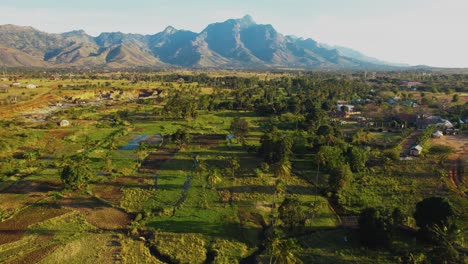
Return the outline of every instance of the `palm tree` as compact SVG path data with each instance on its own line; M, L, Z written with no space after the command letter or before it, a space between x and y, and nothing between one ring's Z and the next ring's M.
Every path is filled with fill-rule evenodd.
M236 157L231 157L228 162L228 165L231 171L232 175L231 175L233 179L235 177L235 173L240 167L240 162L238 158Z
M213 189L215 188L216 184L219 184L222 180L220 176L220 173L218 168L216 167L214 168L213 168L207 176L207 180L208 188Z
M301 259L297 255L301 248L299 247L294 239L282 239L278 236L275 236L269 239L270 262L268 263L272 264L281 263L296 264L303 263Z
M276 203L279 196L284 194L286 191L286 185L284 181L280 178L276 181L275 186L275 191L273 196L273 200L272 207L275 208L276 208Z
M208 170L207 164L203 161L199 161L197 167L196 165L195 172L194 170L196 176L201 179L201 178Z
M297 254L301 249L294 239L288 239L286 240L281 240L279 246L279 253L276 259L275 264L277 263L281 263L296 264L303 263L301 259L297 256Z
M279 258L280 252L280 247L281 241L279 237L278 236L274 236L268 240L269 244L270 258L269 264L277 263L276 262L276 259L273 263L273 260L278 258Z
M285 178L290 176L292 167L291 162L287 159L283 159L281 160L275 164L274 169L274 173L275 177L281 178Z
M23 156L28 162L28 163L32 162L37 156L37 153L34 151L28 151L24 153L23 152Z

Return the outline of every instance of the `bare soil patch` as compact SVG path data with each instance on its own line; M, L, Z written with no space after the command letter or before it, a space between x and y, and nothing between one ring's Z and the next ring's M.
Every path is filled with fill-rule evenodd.
M40 181L24 180L26 181L22 181L15 185L13 185L8 189L2 192L5 193L28 194L29 194L33 195L37 193L41 193L43 194L48 192L51 191L61 190L63 187L61 183L60 182L46 181Z
M192 142L194 144L198 145L202 148L210 148L218 146L223 140L225 140L226 135L220 134L210 134L206 135L194 135Z
M171 159L178 151L177 149L168 149L166 150L160 150L153 152L144 160L140 169L141 172L151 172L157 170L159 170L164 162Z
M111 207L94 197L88 196L73 196L62 199L59 203L66 208L70 208L79 211L86 219L90 223L99 228L106 230L122 230L126 228L131 222L129 216L124 212L116 208Z
M458 186L464 183L465 175L460 175L460 173L465 174L465 169L460 167L466 166L466 162L468 159L468 137L463 135L447 135L437 139L433 139L433 143L440 145L448 146L454 149L456 151L449 158L449 167L448 176L451 181L457 186Z
M15 264L26 264L37 263L44 258L54 251L55 249L59 247L58 243L41 248L37 249L21 257L10 262L10 263Z
M47 136L46 134L46 139L53 137L62 140L71 133L71 131L63 129L59 129L55 130L51 130Z
M93 187L92 191L95 196L105 200L114 205L118 205L123 195L120 189L120 187L115 185L116 184L108 183L99 183L101 184L97 184Z
M66 208L61 208L54 204L49 204L47 205L42 205L32 206L25 209L20 212L13 217L7 220L0 223L0 244L8 243L20 240L25 232L29 226L69 212Z

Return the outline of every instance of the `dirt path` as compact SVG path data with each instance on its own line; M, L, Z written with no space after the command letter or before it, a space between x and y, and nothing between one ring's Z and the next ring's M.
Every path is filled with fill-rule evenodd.
M58 88L55 87L44 93L39 95L28 101L18 103L12 106L2 107L0 109L0 116L5 118L6 117L11 117L23 112L30 111L42 107L46 106L53 102L54 104L59 97L52 94Z
M454 149L456 151L448 158L448 176L450 181L453 182L454 186L458 187L463 184L465 180L466 168L466 163L468 160L468 137L464 135L446 135L439 139L434 139L432 143L440 145L448 146ZM467 196L463 192L462 195Z
M413 131L409 136L405 138L401 144L402 150L401 154L404 155L409 155L411 147L415 145L417 143L417 139L422 133L422 131L416 130L417 131Z

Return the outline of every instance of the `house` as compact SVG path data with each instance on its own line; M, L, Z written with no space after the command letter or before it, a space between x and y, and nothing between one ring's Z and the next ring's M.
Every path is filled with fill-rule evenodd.
M410 149L410 155L413 156L420 156L421 154L423 149L422 146L418 145L414 146Z
M21 83L17 82L14 82L12 85L12 86L17 87L21 86Z
M354 105L344 104L337 104L337 109L338 111L347 112L354 112Z
M228 145L231 146L232 144L232 142L235 137L235 135L233 134L228 134L226 138L228 141Z
M38 87L34 84L29 84L25 87L28 89L35 89Z
M413 101L406 101L402 103L404 104L403 105L411 107L413 107L413 108L418 106L417 102Z
M71 123L67 120L62 120L60 123L60 127L68 127L70 124Z
M418 129L426 129L430 126L438 127L439 128L444 130L445 129L450 129L454 127L452 123L449 121L440 117L441 116L430 116L428 117L420 116L416 122L416 124Z
M440 138L444 135L443 134L442 132L438 130L439 131L434 132L432 135L433 138Z
M460 129L450 128L452 129L446 129L445 131L446 135L456 135L460 133Z
M413 88L423 86L423 83L419 82L411 81L403 81L401 86L405 87L406 86L408 88Z

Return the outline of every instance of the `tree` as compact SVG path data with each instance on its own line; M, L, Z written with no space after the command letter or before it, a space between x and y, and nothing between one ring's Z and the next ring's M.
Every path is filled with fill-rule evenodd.
M249 132L249 124L247 120L242 118L237 118L239 117L235 118L231 121L230 130L235 136L237 140L241 142L242 145L245 145L245 139L247 135Z
M339 167L346 163L344 154L343 153L342 149L336 146L321 146L319 151L317 154L317 160L323 162L322 165L328 170Z
M292 166L290 161L286 159L283 159L278 162L274 164L273 171L275 177L281 178L285 178L290 176L291 174Z
M207 187L210 189L215 189L215 186L221 182L222 180L221 178L219 169L216 167L214 167L214 168L210 170L208 174L206 179L207 181Z
M348 148L347 155L350 166L352 171L356 173L363 172L366 170L366 163L368 162L369 158L369 150L360 148L358 147L350 147L352 148Z
M270 237L269 237L267 241L266 248L269 253L270 257L269 262L271 264L281 263L285 263L298 264L303 263L301 259L297 256L301 249L296 240L291 238L289 239L284 239L282 235L275 233Z
M351 171L350 167L348 164L344 164L336 168L333 168L330 172L330 176L328 180L329 186L332 192L338 193L340 191L347 188L347 186L349 186L353 180L353 175Z
M38 152L34 150L30 151L28 151L23 153L23 158L27 160L28 162L29 163L36 159L38 155Z
M456 243L460 234L460 230L453 225L449 228L445 227L441 227L435 224L430 230L433 235L434 239L434 245L430 251L432 263L464 263L457 249Z
M293 230L294 229L303 227L305 223L306 217L304 210L301 206L300 201L296 198L287 197L283 202L278 209L279 216L282 221L285 228L289 230Z
M459 94L454 94L452 98L452 102L458 102L460 97Z
M104 158L104 167L103 169L106 173L111 174L113 169L113 162L111 157L110 152L107 152L106 156Z
M361 242L365 245L370 247L387 246L390 244L392 226L388 217L381 211L374 208L368 208L363 210L360 214L358 222L359 224L359 230Z
M142 142L140 142L138 147L139 148L135 149L135 153L137 156L137 161L140 165L142 163L147 154L148 146L146 143Z
M60 177L66 188L74 190L80 190L85 188L92 177L94 173L89 165L91 161L81 157L76 160L68 162L68 164L63 167Z
M289 238L291 239L280 240L277 251L278 253L275 262L276 263L300 264L303 263L301 259L297 256L301 249L299 245L297 243L295 239Z
M188 145L191 139L191 138L190 134L185 130L179 129L171 136L172 141L176 143L179 149L182 148L183 145Z
M264 158L267 163L272 164L276 163L282 160L288 160L292 153L293 141L292 137L280 135L280 134L275 128L271 131L266 133L261 137L260 141L261 145L258 151L260 155Z
M433 233L431 230L434 226L438 226L438 228L450 227L452 225L452 221L455 214L453 207L447 198L443 197L431 197L427 198L416 204L416 210L413 216L415 218L417 226L420 227L420 234L425 238L431 241L433 237Z
M233 179L235 176L236 171L240 168L240 162L238 158L237 157L233 157L229 159L228 164L229 170L231 171L231 175Z
M196 176L200 179L202 179L202 177L207 171L208 173L208 168L207 164L204 161L200 161L196 167L195 170L195 176Z

